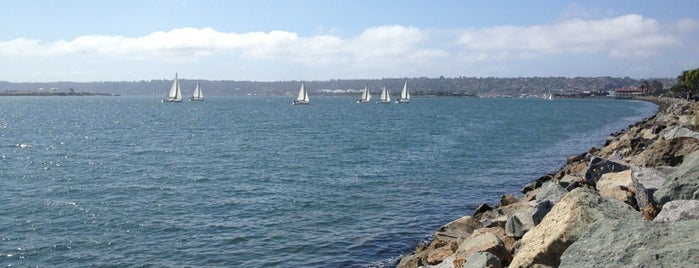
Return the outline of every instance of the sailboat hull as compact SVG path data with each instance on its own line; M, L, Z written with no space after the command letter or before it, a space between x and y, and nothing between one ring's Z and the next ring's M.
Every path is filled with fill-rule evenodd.
M204 99L205 98L195 97L190 97L190 101L203 101Z
M161 100L163 101L161 102L182 102L182 99L166 98Z
M408 99L399 99L395 101L397 102L395 103L400 104L406 104L410 102Z
M291 104L294 105L308 105L311 103L308 101L296 100Z

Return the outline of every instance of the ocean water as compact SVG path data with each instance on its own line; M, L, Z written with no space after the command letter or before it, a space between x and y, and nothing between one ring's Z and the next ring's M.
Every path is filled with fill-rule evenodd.
M521 186L562 166L566 158L602 144L606 136L655 113L656 106L645 102L583 99L559 99L550 102L536 99L505 99L417 98L407 105L355 104L354 98L312 97L310 106L292 106L290 97L209 97L205 102L160 103L160 97L0 97L0 265L16 267L335 267L394 267L399 257L430 237L439 226L471 212L481 202L493 204L505 193L520 193Z

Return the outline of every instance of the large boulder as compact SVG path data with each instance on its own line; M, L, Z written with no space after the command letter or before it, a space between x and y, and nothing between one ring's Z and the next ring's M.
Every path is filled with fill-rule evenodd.
M649 221L621 219L617 220L602 220L590 225L590 231L584 234L565 251L561 258L560 267L699 267L699 258L697 254L699 250L699 232L699 220L695 220L672 223L664 223Z
M654 221L667 222L674 222L699 219L699 200L676 200L665 203L660 212L655 218Z
M499 239L497 235L491 232L481 232L483 233L475 234L469 239L460 245L455 255L455 260L463 259L468 261L468 257L473 253L488 252L498 257L502 262L509 263L511 256L502 240Z
M655 199L659 205L663 205L668 202L674 200L680 200L699 199L699 150L686 157L684 162L679 166L678 166L676 171L672 173L659 189L654 194Z
M651 191L654 191L661 187L670 174L676 170L676 168L667 166L661 166L653 168L647 168L635 166L631 167L633 177L647 189Z
M478 253L474 253L468 256L467 261L463 267L466 268L502 268L501 260L496 256L491 253L487 252L480 252Z
M554 203L558 201L563 195L567 194L567 190L557 183L549 181L544 183L541 187L540 191L536 196L536 202L541 202L548 199L554 202Z
M627 165L598 157L592 157L590 161L587 169L584 175L585 180L588 185L595 186L597 182L603 174L619 172L624 171L631 168Z
M631 162L636 165L645 167L666 166L676 166L682 163L685 157L686 156L698 150L699 150L699 139L688 137L678 137L673 139L663 140L659 140L652 144L645 150L634 158Z
M567 248L583 234L590 230L590 224L602 219L641 219L640 215L628 205L613 199L602 197L595 191L585 187L575 189L560 200L546 216L541 223L526 233L520 241L521 244L515 255L509 267L530 267L535 265L558 266L560 261L560 257Z
M665 129L660 132L660 135L665 139L671 139L681 137L689 137L697 139L699 139L699 133L680 126L674 126Z
M603 174L597 183L596 188L602 196L613 198L626 203L632 206L635 206L634 192L636 191L634 182L631 177L632 170L628 170L620 172Z

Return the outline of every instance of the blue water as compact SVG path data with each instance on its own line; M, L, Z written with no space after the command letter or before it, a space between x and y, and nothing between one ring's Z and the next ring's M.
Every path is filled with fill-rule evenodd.
M161 103L159 97L123 97L0 97L0 262L3 266L82 267L341 267L394 266L400 255L410 252L419 242L429 238L438 227L473 210L481 202L495 203L503 193L518 193L523 185L562 166L568 156L577 155L603 143L605 136L654 113L657 106L643 102L610 100L460 99L415 99L408 105L355 104L354 98L314 97L310 106L290 106L291 99L282 97L209 97L205 102Z

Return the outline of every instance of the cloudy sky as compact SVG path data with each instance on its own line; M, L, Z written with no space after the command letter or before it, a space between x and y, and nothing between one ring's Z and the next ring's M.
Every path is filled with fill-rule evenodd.
M2 0L0 11L0 81L24 82L39 81L130 81L172 78L177 71L181 78L217 80L244 80L267 81L290 80L367 79L395 77L440 77L607 76L641 78L675 77L683 70L699 68L699 0L648 1L638 0L601 1L556 1L326 0L61 0Z

